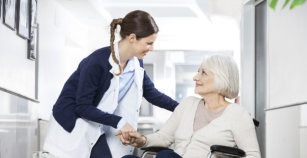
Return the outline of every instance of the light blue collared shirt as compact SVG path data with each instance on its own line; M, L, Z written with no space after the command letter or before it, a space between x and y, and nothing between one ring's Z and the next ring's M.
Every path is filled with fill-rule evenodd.
M119 77L119 88L118 103L119 103L128 91L132 84L134 80L135 67L133 61L134 60L129 59L125 68L122 73ZM119 51L118 47L119 43L118 41L114 46L115 55L119 62L120 63Z
M133 61L129 60L125 69L124 68L124 72L119 76L119 90L118 101L119 103L128 91L134 81L134 74L135 70L134 69L134 65Z
M133 83L134 81L135 68L133 60L129 59L127 64L123 72L119 77L119 88L118 103L121 101L126 94ZM114 44L114 49L116 57L119 61L120 64L120 60L118 46L119 42ZM126 123L127 122L123 117L118 124L117 127L117 129L121 129Z

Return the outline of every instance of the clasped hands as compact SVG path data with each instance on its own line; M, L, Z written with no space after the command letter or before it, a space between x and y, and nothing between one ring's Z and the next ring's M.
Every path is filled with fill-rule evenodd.
M123 145L130 145L136 147L141 147L145 145L147 139L146 138L144 135L142 135L136 131L135 130L129 123L127 123L122 127L123 128L114 135L116 136L120 136L120 141L121 141Z

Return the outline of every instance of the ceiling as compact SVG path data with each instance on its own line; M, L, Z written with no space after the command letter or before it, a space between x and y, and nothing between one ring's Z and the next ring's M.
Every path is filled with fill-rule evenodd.
M152 14L153 17L157 18L166 17L170 18L175 17L193 17L202 18L205 16L209 17L212 14L217 14L226 16L230 16L237 19L240 15L241 10L242 0L182 0L128 0L130 1L124 0L89 0L98 7L98 5L101 9L105 9L108 12L110 16L114 18L119 17L123 17L127 12L138 9L145 10Z
M133 10L144 10L148 12L155 18L196 18L202 20L206 17L209 21L212 15L218 15L227 16L235 19L239 22L242 4L242 0L177 0L56 0L78 17L87 22L93 23L97 23L97 21L109 23L114 18L122 17L129 12Z
M113 18L123 17L129 12L133 10L144 10L150 13L154 18L160 28L159 37L156 47L164 50L171 49L178 49L182 50L189 49L202 50L200 49L211 50L233 50L233 36L239 36L236 30L239 26L242 0L160 0L56 0L60 3L68 10L86 24L92 27L101 28L101 26L108 26ZM222 16L222 18L216 18L216 16ZM233 27L236 31L232 31Z

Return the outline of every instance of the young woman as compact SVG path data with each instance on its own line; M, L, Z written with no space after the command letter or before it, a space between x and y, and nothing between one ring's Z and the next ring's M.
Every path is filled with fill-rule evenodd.
M123 139L129 139L128 131L134 131L137 127L137 121L142 98L144 97L153 104L171 111L173 111L178 104L177 102L160 92L156 89L144 70L142 59L148 52L153 50L153 46L159 30L153 18L146 12L137 10L129 13L124 18L114 19L111 24L111 32L110 47L105 47L97 50L81 61L76 71L73 73L65 84L59 97L53 108L53 113L51 117L48 132L44 146L44 150L59 158L118 158L133 152L133 147L129 146L124 146L115 135L119 135ZM114 32L118 24L121 28L120 33L121 39L118 43L114 43Z

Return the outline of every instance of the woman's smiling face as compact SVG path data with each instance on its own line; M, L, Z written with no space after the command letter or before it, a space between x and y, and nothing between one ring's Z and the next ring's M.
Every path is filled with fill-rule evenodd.
M193 79L195 82L195 88L194 92L202 96L207 95L205 94L215 93L217 92L215 87L214 78L215 75L210 71L203 69L205 68L200 67L197 74L193 77Z
M140 59L143 59L145 55L146 56L148 52L153 50L154 48L154 43L157 37L157 33L155 33L151 35L143 38L137 39L133 42L133 48L135 51L134 57L135 56Z

